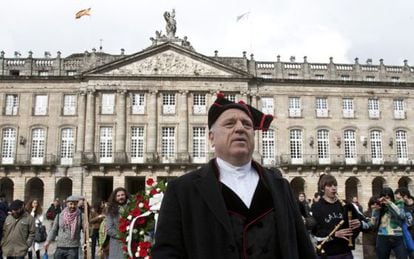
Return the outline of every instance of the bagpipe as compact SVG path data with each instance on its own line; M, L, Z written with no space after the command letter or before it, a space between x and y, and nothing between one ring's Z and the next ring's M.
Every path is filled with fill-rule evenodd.
M331 240L331 239L340 228L344 225L346 221L343 218L326 237L316 246L316 250L317 254L322 255L326 254L323 248L324 244ZM358 218L354 214L355 209L353 209L352 204L350 204L343 200L338 198L339 203L340 202L344 212L344 215L347 215L348 226L350 229L350 221L354 218ZM351 250L354 249L354 235L352 235L347 238L348 242L348 246Z

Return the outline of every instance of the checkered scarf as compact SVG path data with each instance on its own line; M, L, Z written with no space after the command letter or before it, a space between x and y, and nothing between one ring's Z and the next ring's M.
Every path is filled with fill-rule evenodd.
M80 212L78 209L76 211L72 212L71 213L67 207L63 210L63 227L69 229L71 233L71 239L73 240L75 237L76 228L77 224L77 219Z

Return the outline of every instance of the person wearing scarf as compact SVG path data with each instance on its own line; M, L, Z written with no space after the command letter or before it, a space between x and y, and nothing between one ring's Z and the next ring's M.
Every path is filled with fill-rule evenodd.
M80 237L82 226L82 215L81 211L77 208L78 200L78 196L69 196L66 200L66 207L55 219L44 246L46 252L51 242L56 240L56 244L57 248L53 258L60 259L71 258L78 259L79 257L78 250L81 245L80 241Z

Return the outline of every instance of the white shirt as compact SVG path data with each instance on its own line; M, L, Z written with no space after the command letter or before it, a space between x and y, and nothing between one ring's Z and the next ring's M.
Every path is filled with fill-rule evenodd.
M237 194L238 197L242 200L245 205L249 208L256 188L259 180L258 174L251 164L251 161L245 165L238 167L231 164L217 157L217 163L220 174L219 175L219 181L224 184Z

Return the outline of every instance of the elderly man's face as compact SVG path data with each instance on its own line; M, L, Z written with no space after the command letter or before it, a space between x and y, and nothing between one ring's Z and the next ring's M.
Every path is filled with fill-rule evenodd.
M221 114L212 127L209 134L209 138L215 150L216 156L236 166L240 166L246 164L251 160L254 149L254 127L251 119L246 113L238 109L228 109Z

